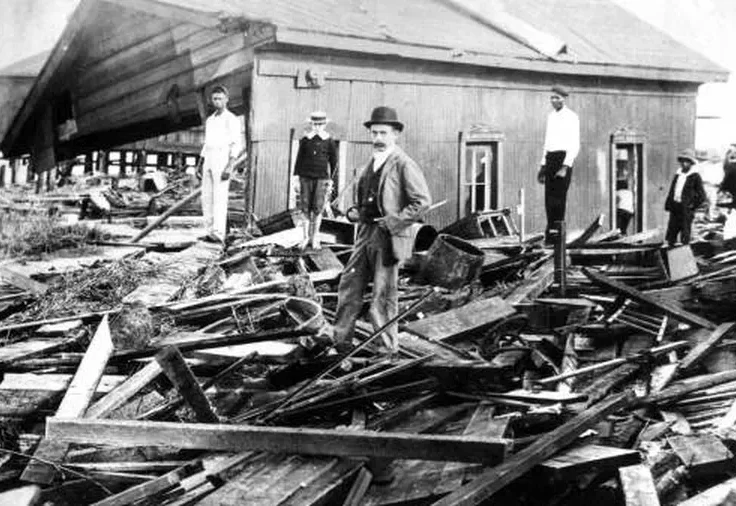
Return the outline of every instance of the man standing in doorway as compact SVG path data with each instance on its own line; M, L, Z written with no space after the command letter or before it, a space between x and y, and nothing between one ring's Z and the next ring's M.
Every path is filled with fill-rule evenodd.
M549 114L547 120L543 154L538 175L538 182L545 185L545 206L547 222L545 233L545 242L549 245L552 241L550 233L554 228L555 222L565 220L567 193L571 181L573 164L579 152L580 146L580 128L578 115L565 106L565 101L569 94L565 88L556 85L551 91L550 102L553 109Z
M300 139L294 170L295 175L299 177L300 187L300 208L307 220L304 224L304 239L301 245L301 249L305 249L308 245L315 249L320 249L319 232L325 204L329 201L333 176L337 170L338 158L337 144L326 130L327 116L325 112L315 111L310 116L311 131Z
M350 351L356 322L363 305L363 294L369 283L373 282L372 298L369 314L374 329L379 329L398 314L398 272L400 263L412 255L413 243L409 227L419 220L432 203L427 183L419 166L395 142L405 126L398 119L396 110L382 106L374 109L370 120L363 125L370 130L374 154L361 172L355 194L355 201L360 217L354 250L343 272L339 285L334 336L338 352ZM386 352L390 354L398 351L397 325L392 325L382 336Z
M215 109L214 113L207 118L205 125L205 141L201 153L200 163L203 163L201 201L206 231L206 235L202 239L212 242L224 243L226 232L229 184L230 173L234 162L241 152L241 132L240 123L237 118L227 107L229 97L227 88L219 85L213 88L211 92L211 101Z

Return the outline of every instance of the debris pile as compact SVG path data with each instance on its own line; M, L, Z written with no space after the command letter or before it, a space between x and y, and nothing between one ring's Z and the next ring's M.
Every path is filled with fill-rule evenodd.
M601 218L572 240L560 239L554 249L543 247L541 234L522 238L508 210L476 213L438 232L427 226L417 237L414 257L400 273L400 353L390 356L380 353L374 328L359 321L351 352L342 355L321 337L335 316L337 281L352 248L353 224L338 220L323 220L321 249L302 252L298 213L286 212L257 222L262 234L232 233L227 246L196 241L197 229L153 230L143 243L132 240L141 232L110 212L107 223L96 222L95 250L71 258L62 251L31 259L27 250L18 250L0 266L0 371L0 502L16 504L179 505L455 504L572 505L726 504L736 492L736 387L735 254L723 239L664 249L657 230L626 236L601 230Z

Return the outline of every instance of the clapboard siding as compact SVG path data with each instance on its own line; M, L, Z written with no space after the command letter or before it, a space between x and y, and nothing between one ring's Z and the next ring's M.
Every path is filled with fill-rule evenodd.
M695 100L696 89L693 85L626 80L545 75L489 69L472 69L436 64L399 64L386 59L280 53L271 51L259 53L255 67L253 103L253 141L269 143L269 148L259 152L257 194L266 186L268 199L257 198L271 212L282 211L275 202L286 202L288 178L288 126L300 122L311 109L322 108L346 130L346 142L365 143L370 139L363 125L373 107L384 104L396 107L406 129L400 141L401 145L423 168L436 201L447 198L449 203L429 217L431 223L442 227L458 218L458 191L459 133L475 124L485 124L504 134L502 200L505 206L514 207L520 187L527 191L527 229L538 230L544 226L543 189L535 180L541 156L546 116L549 111L549 87L557 82L574 90L567 103L581 118L581 152L576 162L568 202L568 229L583 228L599 213L609 213L609 136L620 127L631 127L647 136L646 150L648 199L650 203L646 226L661 226L666 220L661 208L668 182L673 172L676 152L694 142ZM295 87L296 73L312 67L326 71L327 81L322 89L299 89ZM348 152L349 163L359 167L366 159L357 159ZM263 158L266 152L273 154L275 162ZM272 170L273 163L285 165L280 170ZM368 156L368 149L362 149L363 156Z

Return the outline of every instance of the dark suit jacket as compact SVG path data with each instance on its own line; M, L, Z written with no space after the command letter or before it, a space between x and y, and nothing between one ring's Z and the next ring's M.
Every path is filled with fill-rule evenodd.
M701 178L698 173L690 172L683 187L681 203L685 211L693 212L705 202L706 196ZM665 211L671 211L675 205L674 196L677 175L672 181L665 204Z
M420 220L423 214L431 204L431 198L426 180L419 166L397 145L384 163L379 183L378 198L379 209L385 218L385 224L391 235L394 254L397 260L403 261L412 256L413 243L412 225ZM362 203L362 197L359 193L359 185L356 185L355 202ZM371 160L362 170L373 170Z

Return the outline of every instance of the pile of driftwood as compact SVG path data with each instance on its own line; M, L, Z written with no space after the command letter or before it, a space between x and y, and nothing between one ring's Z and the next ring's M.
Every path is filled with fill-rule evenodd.
M110 224L116 238L93 263L76 262L73 272L62 272L60 259L36 264L18 258L0 265L0 371L0 504L137 505L509 504L532 505L600 503L613 505L730 504L736 494L732 448L736 441L736 334L732 308L736 286L736 254L721 241L663 250L655 230L627 237L600 230L600 219L571 241L560 237L554 250L542 247L539 236L522 237L507 211L474 214L438 233L429 226L418 229L415 256L402 272L400 292L400 353L389 357L378 352L375 329L361 320L350 355L339 355L322 336L335 315L337 281L352 247L353 225L335 219L322 222L323 249L299 252L298 214L287 212L258 222L262 236L236 238L226 247L194 240L167 242L149 236L146 243L134 240L141 232Z

